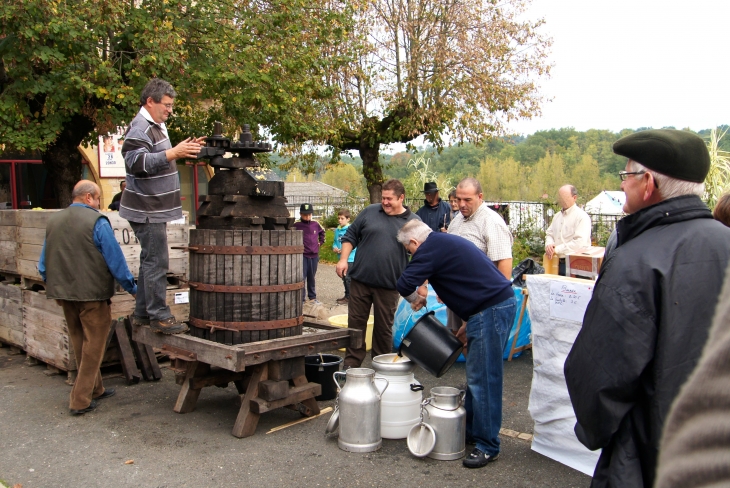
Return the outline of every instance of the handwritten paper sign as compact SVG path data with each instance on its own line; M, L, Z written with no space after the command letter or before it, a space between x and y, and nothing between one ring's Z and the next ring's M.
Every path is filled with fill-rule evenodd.
M585 284L570 282L554 281L550 283L550 315L553 317L578 322L582 322L586 308L592 296L593 287L593 283Z

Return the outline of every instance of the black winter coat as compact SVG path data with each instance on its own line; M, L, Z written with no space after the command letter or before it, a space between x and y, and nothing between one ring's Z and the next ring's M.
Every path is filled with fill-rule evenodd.
M591 450L603 449L594 474L591 487L652 487L662 429L672 402L699 359L708 334L730 255L730 229L713 220L710 211L697 196L682 196L661 202L622 219L617 225L618 245L603 267L584 317L583 326L565 363L564 370L568 389L577 419L575 430L578 439Z

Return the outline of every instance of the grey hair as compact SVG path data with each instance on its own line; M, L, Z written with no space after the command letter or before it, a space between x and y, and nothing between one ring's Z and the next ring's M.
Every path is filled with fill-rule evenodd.
M628 165L629 171L645 171L651 174L656 181L657 186L659 193L664 200L685 195L695 195L701 197L704 195L704 183L700 183L683 180L668 176L648 168L633 160L629 159Z
M156 103L160 103L163 97L166 95L172 98L174 98L178 95L170 83L160 78L153 78L145 86L140 95L140 106L145 106L147 99L151 97Z
M475 188L477 194L482 193L482 188L480 183L476 178L468 177L463 179L458 183L457 188L464 188L468 186L471 186Z
M78 198L83 197L87 194L91 194L92 196L96 196L98 191L98 186L94 182L87 180L82 180L76 184L72 191L71 197L73 201Z
M577 196L578 194L576 187L572 185L565 185L570 189L571 195L572 196Z
M429 234L433 232L431 228L420 220L411 220L400 229L397 235L398 242L404 245L408 244L412 238L420 244L425 241Z

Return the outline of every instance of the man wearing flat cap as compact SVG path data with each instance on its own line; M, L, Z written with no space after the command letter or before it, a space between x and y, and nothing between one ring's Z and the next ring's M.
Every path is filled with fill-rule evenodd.
M439 196L439 189L436 182L425 182L423 191L425 199L423 205L416 213L424 223L425 223L435 232L441 231L445 232L451 220L451 208L448 202L443 201Z
M709 170L710 158L704 142L691 132L663 129L640 131L618 140L613 147L615 153L628 158L625 170L619 173L626 198L624 210L628 215L617 223L617 246L605 261L583 320L583 325L564 366L566 382L577 419L575 430L578 439L591 450L602 449L591 487L652 487L654 482L657 458L663 426L673 400L697 363L706 340L730 255L730 230L713 219L710 211L700 198L704 190L703 182Z

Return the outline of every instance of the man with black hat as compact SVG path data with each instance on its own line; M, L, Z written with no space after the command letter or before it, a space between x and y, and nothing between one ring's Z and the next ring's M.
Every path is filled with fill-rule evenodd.
M441 231L445 232L451 220L451 209L450 205L439 197L439 189L436 182L425 182L423 191L425 199L424 204L416 213L424 223L425 223L435 232Z
M305 203L300 206L300 222L296 222L293 227L295 230L299 230L303 232L303 243L304 247L303 260L304 278L306 282L306 289L302 297L304 301L307 294L309 299L317 302L316 297L316 292L315 275L317 271L319 256L319 247L325 243L325 232L321 225L317 222L312 220L313 207L310 203Z
M577 419L575 432L579 440L591 450L602 449L591 486L652 487L654 481L658 451L664 423L671 404L696 364L705 344L730 254L730 230L712 218L712 214L700 198L704 190L703 182L709 170L710 158L705 144L697 135L684 131L663 129L641 131L618 140L613 147L615 153L628 158L625 170L619 173L626 198L624 211L630 214L617 223L617 245L604 264L583 320L583 326L564 365L566 382Z

